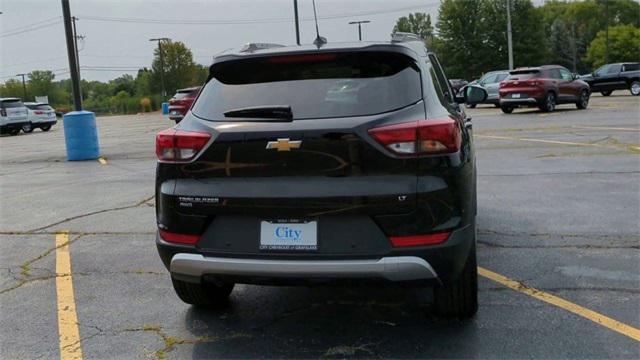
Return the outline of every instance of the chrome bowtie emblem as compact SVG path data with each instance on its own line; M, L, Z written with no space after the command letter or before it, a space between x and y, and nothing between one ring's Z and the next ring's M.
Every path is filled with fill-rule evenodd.
M288 138L278 138L277 141L269 141L266 146L266 149L276 149L279 151L289 151L292 149L296 149L300 148L302 141L298 140L294 141L290 141L290 139Z

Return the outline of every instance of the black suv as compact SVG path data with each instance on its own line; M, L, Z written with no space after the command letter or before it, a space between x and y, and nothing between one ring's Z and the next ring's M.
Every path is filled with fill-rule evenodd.
M158 159L156 179L157 249L171 276L176 293L185 303L207 306L223 304L236 284L319 284L347 282L385 281L435 286L435 309L443 316L470 317L477 311L476 226L476 170L470 122L457 103L483 101L487 94L480 88L468 86L459 97L454 95L435 55L411 34L396 34L391 42L334 44L321 46L251 46L242 51L217 57L210 69L209 77L190 111L178 125L157 135L156 148Z

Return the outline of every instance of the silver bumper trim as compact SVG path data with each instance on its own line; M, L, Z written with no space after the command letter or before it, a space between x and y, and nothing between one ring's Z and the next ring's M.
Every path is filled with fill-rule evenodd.
M392 281L403 281L429 279L437 279L437 274L428 262L421 258L412 256L384 257L380 259L362 260L277 260L207 257L197 254L180 253L173 256L170 266L170 273L198 280L205 274L217 275L256 276L283 278L334 278L338 279L353 278L380 278Z
M500 103L537 103L537 100L533 98L523 98L519 99L500 99Z

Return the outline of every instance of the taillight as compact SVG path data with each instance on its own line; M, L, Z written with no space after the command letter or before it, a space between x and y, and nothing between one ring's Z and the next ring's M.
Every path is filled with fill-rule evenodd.
M163 230L159 230L160 236L162 239L168 242L189 245L195 245L200 239L201 235L182 234L170 232Z
M188 161L194 158L204 147L212 137L209 133L188 131L171 129L167 129L158 133L156 137L156 153L159 160L171 162L179 162Z
M44 113L44 111L34 111L34 114L39 115L43 115Z
M449 237L451 233L449 232L441 232L443 233L438 233L422 235L402 236L390 237L390 241L394 247L407 247L416 246L435 245L440 244L446 241Z
M435 120L422 120L384 126L371 129L368 132L373 138L386 148L399 155L423 155L449 153L453 153L459 151L461 144L461 135L460 130L455 121L451 119L437 119Z
M526 83L528 86L538 86L539 84L539 82L535 80L527 80Z

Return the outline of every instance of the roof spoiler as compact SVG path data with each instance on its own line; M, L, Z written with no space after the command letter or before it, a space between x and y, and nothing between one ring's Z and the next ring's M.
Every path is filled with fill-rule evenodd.
M253 52L255 51L268 49L275 48L284 47L284 45L273 43L248 43L242 47L240 51L241 52Z
M395 32L391 34L391 42L401 42L418 41L422 42L423 40L421 37L416 34L412 33L404 32Z

